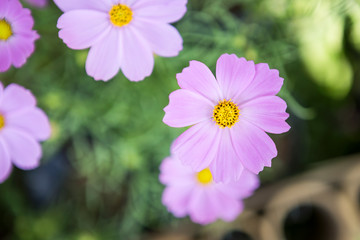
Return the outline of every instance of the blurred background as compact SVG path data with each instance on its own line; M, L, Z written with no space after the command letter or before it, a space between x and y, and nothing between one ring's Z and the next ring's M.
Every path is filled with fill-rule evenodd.
M349 170L360 162L360 158L352 158L350 165L343 159L360 152L360 2L354 0L188 0L188 12L180 21L174 24L184 38L184 48L178 57L170 58L155 57L155 67L151 76L138 83L129 82L121 72L109 82L96 82L85 73L87 50L77 51L69 49L58 37L57 20L62 13L51 1L44 9L33 8L24 2L24 6L30 8L35 21L34 29L42 36L36 43L36 50L21 69L14 68L0 75L3 84L17 83L31 90L38 99L38 104L49 116L53 131L51 139L43 143L44 156L40 168L28 172L15 169L9 179L0 186L0 240L53 240L162 239L166 240L197 239L262 239L240 230L248 228L247 223L257 226L258 222L254 221L236 225L219 221L211 225L211 231L218 231L218 235L203 233L204 227L191 223L188 218L175 219L161 203L161 195L164 187L158 182L159 164L169 153L170 144L184 129L171 128L162 123L163 109L168 103L168 94L178 88L175 76L194 59L203 62L214 72L217 58L224 53L234 53L256 63L265 62L272 68L278 69L285 80L284 86L279 95L287 101L290 115L288 123L293 127L288 133L272 137L276 143L279 151L278 157L273 160L273 166L260 173L262 185L259 191L246 203L245 216L248 209L255 209L258 216L264 215L263 207L269 194L261 195L262 189L271 189L275 192L295 176L302 176L313 169L325 169L345 161ZM314 215L312 200L305 207L301 205L294 213L283 213L282 230L286 240L303 239L312 239ZM359 221L360 215L360 186L356 200L353 205ZM319 235L316 240L342 239ZM324 176L334 176L344 174L333 171ZM298 231L309 233L299 238ZM355 178L346 184L357 184ZM360 240L359 234L350 239ZM306 190L315 185L304 185ZM335 188L347 187L334 184Z

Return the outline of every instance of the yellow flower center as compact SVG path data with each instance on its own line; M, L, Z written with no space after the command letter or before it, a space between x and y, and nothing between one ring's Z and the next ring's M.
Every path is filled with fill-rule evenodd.
M13 34L11 26L5 19L1 19L0 22L0 40L7 41L5 40L9 40L7 39L13 35Z
M205 185L211 183L213 178L211 173L209 169L210 168L207 168L197 173L197 179L199 183L200 181L200 183Z
M219 127L222 128L228 127L230 128L238 121L239 115L239 109L237 105L230 100L225 100L219 101L218 105L215 106L213 112L213 116L214 120Z
M0 131L5 125L5 120L4 115L3 117L0 113Z
M121 4L117 4L116 6L115 4L109 12L111 22L116 26L122 27L130 23L132 19L133 12L131 10L127 5Z

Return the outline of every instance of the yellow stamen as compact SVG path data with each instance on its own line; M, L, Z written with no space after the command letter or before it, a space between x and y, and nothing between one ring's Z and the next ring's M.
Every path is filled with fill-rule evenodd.
M6 41L6 39L7 41L9 37L10 38L13 34L11 26L5 19L1 19L0 22L0 40Z
M221 128L229 127L230 128L238 121L239 115L239 109L237 105L230 100L225 100L219 101L218 105L215 106L213 112L213 118L217 125Z
M111 22L116 26L122 27L130 23L132 19L133 12L132 11L127 5L121 4L117 4L116 6L115 4L109 12Z
M205 185L211 183L213 178L211 173L209 169L210 168L207 168L197 173L197 179L199 183L200 181L200 183Z
M0 131L5 125L5 120L4 116L0 114Z

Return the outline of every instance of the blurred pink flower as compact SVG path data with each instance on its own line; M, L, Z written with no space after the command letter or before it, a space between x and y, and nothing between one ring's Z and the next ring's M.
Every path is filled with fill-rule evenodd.
M182 39L178 31L174 27L169 24L178 21L186 12L186 0L77 0L54 0L57 5L65 13L59 18L57 26L60 29L59 36L69 48L76 49L83 49L90 48L86 63L86 72L96 80L102 80L106 81L114 77L118 72L120 68L126 77L132 81L141 81L152 73L154 62L154 58L153 53L166 57L170 57L177 56L182 49Z
M242 200L247 197L251 196L254 190L258 188L259 182L258 176L245 170L242 173L237 182L227 183L215 183L212 179L212 175L209 169L207 168L199 172L195 172L188 166L182 165L180 161L174 157L164 159L160 167L160 180L166 187L162 196L162 201L169 211L173 213L176 217L182 217L189 215L192 221L201 224L207 224L212 222L219 218L225 221L232 221L242 212L243 208Z
M191 61L189 66L177 75L178 84L182 88L171 93L169 97L170 101L168 106L164 108L165 114L163 122L172 127L182 127L194 125L177 138L172 147L173 153L186 165L190 165L194 171L199 171L209 166L216 182L223 182L238 181L244 168L258 174L266 166L271 166L271 159L277 155L276 145L265 132L274 133L282 133L287 131L291 128L285 121L289 115L285 111L287 107L285 101L274 95L279 92L283 82L277 70L271 69L264 63L256 64L243 58L239 58L235 55L224 54L217 60L216 73L216 80L211 71L202 63L197 61Z
M26 170L36 168L39 164L42 153L41 146L37 141L43 141L49 138L51 131L48 119L44 112L36 106L36 100L30 91L16 84L11 84L4 89L0 81L0 182L4 182L10 174L12 167L12 163L19 168Z
M48 0L25 0L25 1L34 6L40 8L42 8L46 6L48 2Z
M30 10L24 9L18 0L0 0L0 72L6 72L12 64L17 68L21 67L25 63L27 59L33 52L35 47L34 42L40 36L32 29L34 22Z

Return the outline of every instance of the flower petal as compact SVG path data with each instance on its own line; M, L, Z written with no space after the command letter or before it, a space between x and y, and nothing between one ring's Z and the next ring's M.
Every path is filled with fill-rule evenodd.
M287 107L286 102L280 98L276 96L266 96L264 97L256 98L240 106L240 119L244 119L249 122L250 122L265 131L271 133L275 133L277 134L287 132L291 127L284 121L290 116L285 111Z
M85 49L90 47L98 42L102 39L108 34L111 29L108 19L108 14L99 11L91 10L75 10L68 12L64 13L59 19L57 25L58 28L62 30L59 31L59 36L69 48L76 49Z
M0 106L0 112L6 113L21 110L26 110L24 109L35 107L36 103L36 100L32 93L28 90L21 86L16 84L10 84L5 88L2 100Z
M31 11L28 9L22 9L22 10L16 13L11 21L11 26L13 31L15 35L22 34L26 35L27 34L32 31L34 31L32 29L34 25L34 20L31 15Z
M227 185L218 185L214 194L211 195L211 199L213 203L213 206L217 206L218 210L217 216L225 221L233 221L243 210L243 206L242 199L232 197L231 195L227 195L222 192L221 189ZM242 188L246 187L243 184ZM234 192L237 189L233 189Z
M39 35L34 31L33 31L25 36L25 34L20 34L15 37L11 38L8 42L9 49L11 56L11 60L14 66L18 68L22 66L26 61L28 57L32 54L35 48L35 46L34 41L39 38Z
M232 99L236 99L244 90L250 84L254 77L255 73L255 65L253 61L248 61L244 58L239 58L234 54L230 55L228 54L224 54L220 56L217 62L216 69L216 76L222 91L226 100Z
M218 84L213 74L206 65L198 61L192 60L190 63L189 67L184 68L182 72L177 74L176 76L179 86L183 89L191 90L200 94L204 97L208 99L213 102L214 106L218 104L216 103L223 98Z
M39 164L42 153L40 144L33 138L29 135L24 132L19 131L14 129L4 128L2 131L2 136L5 141L9 151L12 162L19 168L24 170L28 170L36 168Z
M157 55L165 57L172 57L177 56L183 47L183 42L182 38L176 28L166 23L157 22L148 20L147 21L138 19L140 20L134 22L134 27L136 27L144 38L149 42L151 48Z
M9 176L11 172L12 168L12 163L11 165L10 156L8 150L7 150L2 138L0 136L0 183L4 182Z
M237 154L241 160L244 167L250 171L256 174L263 170L264 166L270 167L272 158L277 157L277 152L276 147L274 143L270 137L262 130L248 122L244 120L239 122L233 126L230 133L231 135L233 145Z
M18 45L16 46L10 46L9 49L11 55L11 59L12 63L15 67L20 68L26 61L28 56L29 56L28 52L31 52L33 51L30 46L30 51L26 51L28 50L24 48L29 44L27 44L23 46L18 46L19 45L14 43L17 41L10 41L12 42L8 44L11 45ZM18 40L22 37L19 36L15 38Z
M241 98L239 102L247 101L252 99L256 97L276 95L280 90L283 84L284 79L279 76L279 71L275 69L270 69L267 63L260 63L255 65L256 73L254 79L250 84L243 92L239 98Z
M146 1L136 1L132 4L131 8L133 9L134 13L134 18L152 19L152 20L169 23L175 22L182 18L186 11L186 6L187 0L148 0Z
M8 123L7 123L6 127L18 129L26 132L37 140L43 141L49 138L51 133L51 129L49 121L47 116L42 110L38 108L33 108L35 109L30 109L25 111L21 111L20 113L11 114L7 115L6 119Z
M0 18L3 18L5 15L7 11L8 6L11 1L9 0L3 0L1 1L0 2Z
M173 154L185 165L191 166L194 171L198 172L208 167L215 157L218 150L219 140L220 142L219 132L220 128L216 127L215 123L209 120L197 124L193 126L180 135L174 142L171 149Z
M210 169L212 173L214 181L217 182L229 183L230 182L238 181L241 175L244 168L241 161L239 157L236 153L233 145L231 140L230 131L233 129L225 128L220 130L220 143L218 149L217 154L214 160L210 165Z
M112 5L111 0L100 0L102 1L96 0L75 0L77 1L71 0L54 0L55 4L64 12L80 9L86 9L99 10L107 12L111 10Z
M188 208L187 210L188 203L191 197L193 190L193 186L189 185L185 185L181 186L167 186L164 191L162 197L162 203L166 206L169 211L173 213L176 217L183 217L187 214Z
M10 51L6 42L0 41L0 60L1 58L0 65L0 72L5 72L10 68L11 64L11 58Z
M227 184L218 184L218 190L222 192L222 195L235 199L243 199L248 197L252 195L255 190L259 187L260 183L259 176L251 172L244 168L239 179L235 182L231 182Z
M22 11L23 11L23 8L20 2L19 1L9 0L1 0L0 3L0 19L7 17L6 18L10 21L9 16L12 20L13 18L13 17L17 15Z
M203 225L208 224L215 221L217 219L217 215L218 209L214 207L210 200L212 196L209 193L206 188L202 187L199 187L194 191L189 202L188 208L189 210L189 215L192 221Z
M1 81L0 82L0 104L3 96L4 87Z
M252 195L255 190L260 186L260 181L258 175L246 170L245 169L242 173L238 182L233 184L239 185L238 186L233 188L241 190L239 192L238 198L244 199Z
M92 46L89 52L86 63L86 71L88 75L93 77L96 80L100 80L107 81L115 76L118 72L120 68L122 57L120 50L120 39L119 32L115 29L111 29L108 35L104 37L101 41L96 44Z
M164 108L165 114L163 121L166 124L172 127L183 127L192 125L200 122L206 120L211 119L212 115L213 107L210 101L206 99L200 95L191 91L182 89L178 89L169 95L169 104Z
M124 74L129 80L134 81L140 81L151 74L153 69L154 63L154 59L152 51L150 47L147 42L143 39L141 35L135 28L131 27L124 27L122 33L123 40L122 49L124 60L121 65L121 68Z
M42 8L46 6L48 2L46 1L48 0L26 0L27 2L36 7Z
M174 185L178 186L183 185L189 185L193 184L195 179L194 176L195 174L193 170L188 166L184 166L179 160L174 158L169 157L165 159L164 159L160 166L160 170L161 172L159 178L160 182L164 184L169 186Z

